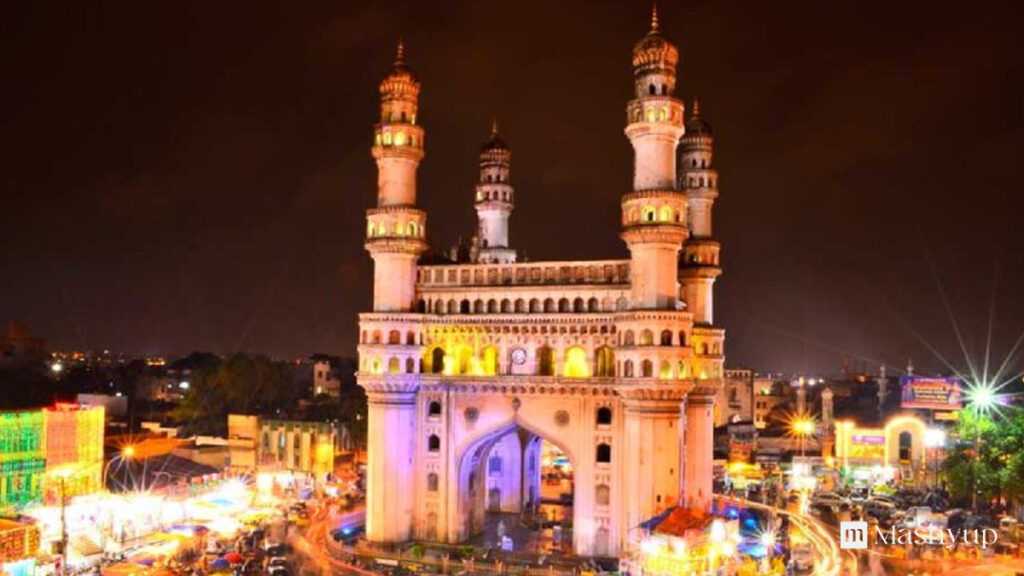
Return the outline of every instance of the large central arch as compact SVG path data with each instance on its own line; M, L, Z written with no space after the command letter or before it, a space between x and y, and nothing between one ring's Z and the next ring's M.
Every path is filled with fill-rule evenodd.
M456 471L450 495L455 502L455 521L451 526L455 533L449 536L454 541L464 541L483 531L486 511L494 509L493 495L487 490L488 456L497 444L513 437L521 458L517 466L521 481L518 485L517 508L522 509L532 498L536 504L540 497L539 468L530 469L528 462L532 460L528 452L537 449L535 445L542 441L550 442L566 455L575 471L579 461L570 448L558 438L545 434L537 427L533 426L525 419L516 414L513 418L474 435L463 444L456 457ZM573 526L579 525L581 506L573 506ZM578 533L574 529L572 547L577 550ZM535 485L528 475L536 479Z

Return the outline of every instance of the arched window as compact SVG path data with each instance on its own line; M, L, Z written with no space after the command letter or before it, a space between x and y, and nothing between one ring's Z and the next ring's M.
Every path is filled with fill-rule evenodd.
M634 377L634 366L632 360L626 360L623 365L623 372L624 372L623 376L629 378Z
M269 452L270 448L270 442L269 433L265 432L262 435L261 445L264 452Z
M561 298L558 302L558 311L563 313L566 312L570 312L570 301L566 298Z
M554 375L554 354L553 349L547 346L542 346L536 350L537 371L538 375L545 376L550 376Z
M597 445L596 452L596 463L611 463L611 446L606 443L602 443Z
M498 302L494 299L489 299L487 303L487 313L498 313Z
M899 459L902 461L908 461L912 459L912 446L913 438L911 432L907 431L904 431L899 434L898 440L899 444Z
M471 313L471 305L469 299L463 299L460 303L460 313L467 314Z
M397 330L390 330L388 338L388 344L401 344L401 333Z
M443 373L444 367L445 351L440 347L436 347L431 351L430 358L429 373L436 374Z
M431 401L428 406L428 413L427 415L429 419L436 419L440 418L442 409L440 402L436 401Z
M415 332L411 331L408 331L406 335L406 345L415 345L416 343L416 337Z
M380 331L379 330L375 330L372 334L372 340L371 340L373 344L380 344L382 336Z
M574 299L573 304L573 311L576 313L581 313L586 311L585 307L585 303L583 299L578 297Z
M407 233L409 236L416 237L418 234L418 228L415 222L409 222L407 226Z
M441 442L439 436L435 434L431 434L428 439L428 452L440 452L440 444Z
M371 237L375 236L375 230L376 232L375 226L372 221L368 223L367 232L367 236Z
M600 312L600 304L597 298L592 297L588 300L587 307L588 312Z
M679 331L678 338L679 336L679 346L683 347L687 346L687 342L686 335L685 331Z
M361 334L361 343L365 344L368 343L367 331L363 330Z
M493 346L487 346L482 352L481 368L484 375L498 375L498 349Z
M535 299L530 299L529 304L529 312L534 313L541 312L542 308L539 300L534 298Z
M405 362L405 371L407 374L411 374L415 372L415 361L412 357L408 357Z
M635 335L632 330L628 330L624 333L623 342L623 346L635 346Z
M610 490L608 485L604 484L600 484L596 486L595 493L595 504L601 506L605 506L609 505L610 499Z
M390 133L386 131L383 135L383 142L385 146L390 146L392 143L392 137Z
M669 222L673 219L672 215L673 213L672 209L668 206L664 206L660 209L659 220L662 222Z
M616 302L616 309L620 311L624 311L629 309L629 303L627 299L623 297L619 297Z
M488 461L488 470L489 474L494 475L501 475L502 471L502 458L498 455L493 455Z
M642 365L641 376L647 378L653 377L653 365L652 360L646 359L642 361Z
M548 313L556 311L556 307L554 299L549 298L544 300L544 312Z
M480 314L485 312L485 308L484 300L478 299L474 301L474 313Z
M396 374L400 373L400 361L398 357L391 357L388 362L388 372L391 374Z
M438 492L438 474L432 472L427 475L427 490L430 492Z
M417 311L420 313L427 313L429 309L427 301L423 299L419 299L417 306Z
M649 95L656 95L656 87L653 83L649 85Z
M679 378L686 378L688 373L686 363L681 360L678 364L678 372Z
M666 121L668 118L668 111L667 107L661 107L659 111L659 120L662 121Z
M667 360L662 360L660 364L659 377L663 379L672 379L672 367L671 363Z
M503 313L507 313L511 312L511 304L510 300L506 299L502 299L500 303L500 311Z
M586 352L580 347L571 347L566 350L563 369L563 375L567 377L580 378L584 378L589 376L589 367L587 361Z
M381 374L383 370L382 365L380 359L376 357L372 357L369 362L370 368L370 372L373 374Z
M613 377L615 369L615 362L613 349L609 346L601 346L595 352L595 375L598 377Z
M598 409L596 415L596 421L597 425L610 425L612 422L612 412L611 408L605 406Z
M522 299L516 299L514 303L514 311L517 313L521 313L526 312L526 302Z
M652 206L644 206L642 210L643 210L643 222L654 222L656 217L656 209Z
M666 329L661 332L661 346L672 346L672 332Z
M653 333L650 329L645 329L641 332L640 339L640 346L649 346L653 345Z

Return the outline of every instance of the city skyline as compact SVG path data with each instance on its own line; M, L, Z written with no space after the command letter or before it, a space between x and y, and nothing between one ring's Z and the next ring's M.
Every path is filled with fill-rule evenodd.
M619 196L630 188L629 142L621 133L623 101L631 87L616 63L646 24L647 8L639 3L554 5L545 19L510 5L471 8L386 6L354 9L328 4L245 12L233 6L162 14L155 7L82 8L65 31L22 6L7 10L0 64L12 87L0 99L7 134L0 178L5 194L2 267L19 280L0 291L0 320L22 321L60 347L124 349L140 353L251 350L285 356L355 353L355 311L368 308L371 265L362 248L363 211L371 202L375 171L368 155L377 75L391 61L398 36L425 82L421 106L430 137L420 179L420 199L430 215L431 249L439 252L473 231L472 200L476 153L496 115L515 158L516 213L512 217L512 240L532 261L627 255L616 233ZM997 277L995 351L1011 346L1021 326L1022 304L1011 297L1024 269L1012 224L1021 202L1009 194L1022 179L1014 158L1020 131L1019 103L1013 99L1021 50L1012 35L1013 9L965 14L889 7L879 23L870 4L828 13L821 6L736 13L708 4L660 6L663 23L682 51L678 91L689 107L695 95L716 134L716 163L723 171L720 226L726 272L718 284L719 323L729 328L729 365L766 370L837 371L843 354L901 367L909 357L924 371L944 370L913 331L956 362L959 352L939 290L961 320L974 355L983 353L993 279Z

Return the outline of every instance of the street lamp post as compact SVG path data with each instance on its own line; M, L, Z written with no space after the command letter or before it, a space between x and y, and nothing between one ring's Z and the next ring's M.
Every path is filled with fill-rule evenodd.
M967 392L970 399L968 406L974 412L975 420L975 456L972 462L972 510L977 511L978 477L978 462L981 456L980 451L982 442L981 431L981 418L983 414L992 408L996 401L993 389L984 383L977 383Z

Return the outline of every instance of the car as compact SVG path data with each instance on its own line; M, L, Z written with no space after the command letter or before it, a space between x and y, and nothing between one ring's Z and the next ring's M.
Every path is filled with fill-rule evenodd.
M833 492L818 492L811 497L811 502L817 504L827 504L833 506L839 506L843 504L849 505L849 501Z
M281 557L285 556L288 552L286 544L282 543L268 543L266 547L266 552L269 557L274 558Z
M883 522L892 519L896 512L896 508L894 504L886 500L871 498L864 502L862 506L863 513L868 516L873 517Z

